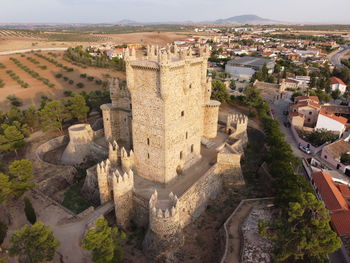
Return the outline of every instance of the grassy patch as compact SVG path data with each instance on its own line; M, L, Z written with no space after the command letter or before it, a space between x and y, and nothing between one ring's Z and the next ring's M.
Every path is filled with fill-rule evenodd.
M83 185L84 181L79 182L73 185L65 192L64 197L62 204L64 206L75 213L79 213L90 207L90 204L82 198L81 193L81 189Z

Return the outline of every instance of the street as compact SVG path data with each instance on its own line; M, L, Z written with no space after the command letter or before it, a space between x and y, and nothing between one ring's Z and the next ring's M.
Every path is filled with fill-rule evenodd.
M341 61L342 57L346 55L350 50L349 46L345 45L343 46L341 46L339 50L331 53L329 56L329 61L336 67L340 67L342 66Z
M338 172L335 167L321 159L320 153L316 154L307 154L303 152L299 149L290 129L284 126L283 123L287 121L287 116L283 115L283 111L289 110L288 109L290 101L284 100L279 100L269 106L273 109L274 113L273 115L275 119L279 121L280 127L285 136L285 140L290 144L294 155L301 159L313 158L320 162L323 166L327 168L327 172L334 178L350 183L349 177L348 177L342 173ZM305 174L304 168L300 168L298 172Z

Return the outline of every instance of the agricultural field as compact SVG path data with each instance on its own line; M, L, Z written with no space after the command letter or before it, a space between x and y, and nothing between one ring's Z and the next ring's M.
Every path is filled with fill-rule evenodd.
M62 58L64 52L39 52L35 53L31 52L29 53L0 56L0 110L6 110L10 107L6 97L13 95L23 101L23 109L31 105L39 106L41 96L46 96L53 99L64 97L64 91L80 92L84 91L99 90L103 89L105 83L109 77L118 77L125 80L125 73L111 69L88 67L83 68L72 64Z
M102 31L63 32L44 31L34 30L20 30L0 29L0 52L25 49L42 48L49 48L74 47L80 45L86 46L98 43L102 43L111 42L117 45L120 44L139 43L144 44L164 44L178 40L182 40L188 37L188 34L184 32L164 32L160 31L148 32L124 33L116 33L113 31L107 33Z

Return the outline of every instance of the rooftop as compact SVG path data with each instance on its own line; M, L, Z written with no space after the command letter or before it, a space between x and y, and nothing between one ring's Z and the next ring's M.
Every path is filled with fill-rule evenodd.
M331 83L334 84L338 84L346 86L346 84L340 79L336 77L331 77Z
M240 65L250 67L256 67L261 68L265 65L264 64L274 63L274 61L272 60L267 59L258 57L254 57L247 56L243 57L235 58L234 60L230 60L228 63L228 64L233 65Z
M333 181L330 175L326 173L321 171L322 172L317 172L312 174L312 177L323 200L327 209L333 212L334 211L349 210L349 207L347 202Z
M350 143L346 141L342 140L338 140L324 147L325 150L335 159L339 159L342 153L345 153L350 152Z

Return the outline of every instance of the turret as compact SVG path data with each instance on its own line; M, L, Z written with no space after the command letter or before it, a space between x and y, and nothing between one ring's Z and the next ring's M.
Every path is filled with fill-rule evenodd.
M226 131L230 134L238 135L241 133L246 131L247 130L248 122L248 118L247 116L243 114L238 113L236 114L232 114L227 116Z
M128 173L125 172L122 176L118 170L113 173L113 190L115 210L116 216L117 224L124 228L128 226L132 216L133 206L133 200L134 178L133 173L130 169Z
M118 149L119 147L116 141L114 139L113 143L109 143L109 158L108 158L111 163L112 166L117 166L118 164Z
M166 200L158 200L158 194L156 190L152 195L149 202L149 216L150 228L156 235L161 236L165 236L177 233L180 229L179 210L179 201L176 195L172 193L169 194L169 198Z
M121 150L121 163L123 171L128 172L131 170L129 169L133 169L134 165L134 154L132 150L130 150L129 155L127 152L124 147Z
M109 187L109 183L110 165L110 161L107 159L105 163L104 161L98 164L97 165L97 178L100 195L100 200L101 204L103 204L111 200L112 198L110 194Z

